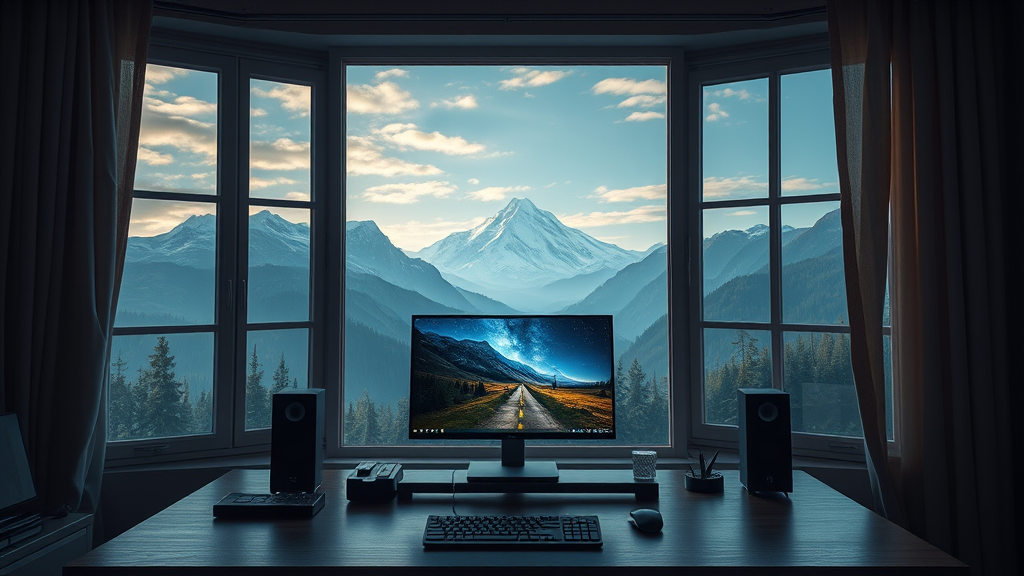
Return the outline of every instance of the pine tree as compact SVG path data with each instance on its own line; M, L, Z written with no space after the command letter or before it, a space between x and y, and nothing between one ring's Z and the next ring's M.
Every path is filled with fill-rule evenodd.
M284 355L282 354L279 363L275 371L272 379L273 383L270 390L271 394L281 391L289 386L289 370L286 365Z
M142 426L142 437L160 437L180 435L188 433L190 426L190 415L184 412L182 384L175 379L174 366L175 368L174 356L170 354L169 345L165 337L161 336L149 357L149 368L141 376L140 383L148 392L146 411Z
M110 378L108 407L108 434L110 440L125 440L131 438L133 429L137 426L136 422L138 418L136 404L130 385L125 376L125 368L127 364L119 349L117 360L111 363L113 370Z
M355 436L354 434L355 420L355 416L354 403L350 401L345 415L344 426L344 440L346 444L353 444Z
M346 434L347 442L353 445L369 445L374 443L377 439L379 433L377 421L376 407L370 398L367 390L365 388L362 395L356 403L353 418L353 423L352 430Z
M246 418L245 423L246 429L265 428L270 426L270 403L267 388L261 384L264 372L258 359L257 350L255 344L248 368L247 374L245 404L246 408Z
M202 390L193 406L192 417L192 432L198 434L206 434L212 432L212 415L213 411L212 400L212 395L205 390Z

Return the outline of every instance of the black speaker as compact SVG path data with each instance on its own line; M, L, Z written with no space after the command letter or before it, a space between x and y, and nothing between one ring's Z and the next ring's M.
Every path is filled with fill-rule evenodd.
M320 486L322 479L325 402L325 393L323 389L297 389L293 388L274 393L272 400L271 455L270 468L270 489L271 493L284 492L301 492L312 493Z
M767 491L792 493L792 450L789 393L774 389L741 388L737 390L739 435L739 467L741 484L752 492Z

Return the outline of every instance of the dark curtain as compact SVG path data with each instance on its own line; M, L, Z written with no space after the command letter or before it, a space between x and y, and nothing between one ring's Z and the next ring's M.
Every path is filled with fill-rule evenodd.
M68 505L72 510L95 511L105 452L105 389L119 269L123 265L141 105L145 55L152 14L152 3L123 0L42 1L5 1L0 6L0 66L4 79L0 92L0 303L4 315L0 339L0 411L18 413L41 506L48 512Z
M840 176L845 265L851 323L851 350L875 510L970 565L974 574L1006 574L1018 572L1013 477L1015 455L1009 365L1006 248L1011 230L1004 226L1007 199L1020 191L1006 177L1012 158L1009 144L1021 127L1010 122L1008 79L1021 73L1021 62L1007 58L1005 24L1018 9L1003 1L862 1L830 0L828 7ZM891 275L892 343L895 407L895 444L886 442L881 323L887 266Z

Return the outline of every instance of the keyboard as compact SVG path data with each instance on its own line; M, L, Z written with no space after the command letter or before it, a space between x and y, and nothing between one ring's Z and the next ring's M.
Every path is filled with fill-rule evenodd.
M446 516L430 515L427 519L423 537L423 547L438 549L490 549L494 548L517 549L597 549L603 545L598 517L594 515L529 516Z
M266 494L231 493L220 500L213 508L213 516L223 518L311 518L324 507L325 497L323 493L288 493Z

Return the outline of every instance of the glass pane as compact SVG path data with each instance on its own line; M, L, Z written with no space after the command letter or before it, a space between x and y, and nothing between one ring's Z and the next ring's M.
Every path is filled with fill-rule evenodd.
M794 204L782 206L781 217L783 227L782 248L782 295L783 321L787 323L826 324L848 324L842 242L842 230L838 202L819 203Z
M249 195L253 198L267 198L309 201L310 197L311 120L311 87L256 79L250 79L250 166Z
M249 210L248 319L250 323L285 321L304 321L309 319L310 259L310 210L251 206Z
M736 390L740 388L772 388L771 336L769 331L724 329L704 329L704 411L706 423L736 425L738 403Z
M249 331L247 336L245 406L245 430L270 427L271 419L271 394L285 388L308 388L308 329L288 329L281 330Z
M407 443L410 319L412 314L614 314L616 359L623 365L621 381L636 383L636 395L616 397L619 443L660 444L668 443L667 214L667 70L665 66L416 66L394 67L347 66L347 127L345 410L346 445Z
M154 64L147 64L146 78L134 188L138 190L185 192L203 194L217 194L217 102L218 74Z
M889 441L895 441L894 430L894 404L893 381L892 365L891 340L891 336L883 336L883 352L885 376L886 423L887 437Z
M780 128L781 146L782 196L789 196L839 192L839 188L833 108L831 70L824 70L782 75L780 83L781 97L780 108L781 122Z
M768 211L766 207L703 210L703 248L702 253L704 296L704 319L710 321L741 321L768 322L770 317L770 310Z
M850 353L850 336L843 334L786 332L783 337L785 343L783 384L785 390L791 393L792 431L799 432L859 437L863 435L861 426Z
M132 206L124 270L119 294L115 326L140 326L210 324L214 322L217 220L216 205L208 203L134 199Z
M112 343L111 367L108 400L108 441L141 439L211 433L213 429L214 400L213 395L213 333L208 333L181 334L114 336Z
M702 196L704 201L764 198L768 197L768 78L703 87L703 119L702 123L703 177ZM837 161L833 152L833 165Z

